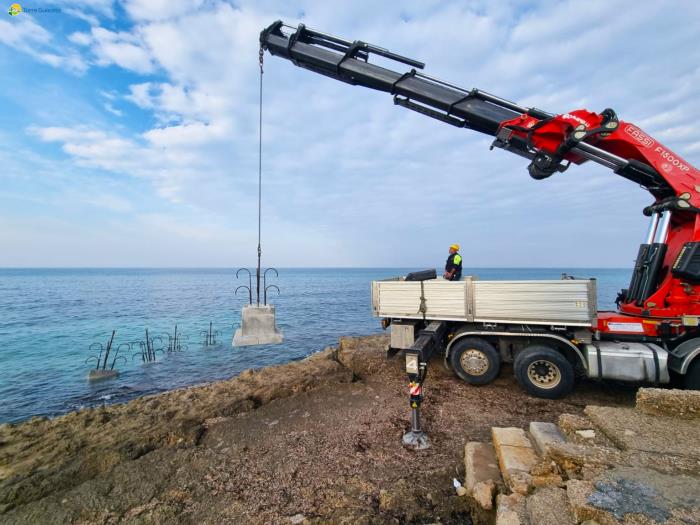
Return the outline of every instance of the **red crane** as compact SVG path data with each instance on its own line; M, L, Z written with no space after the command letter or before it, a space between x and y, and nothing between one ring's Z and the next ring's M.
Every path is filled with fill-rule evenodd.
M639 250L629 286L620 291L617 299L618 311L598 311L585 341L573 330L564 336L542 332L549 342L558 337L565 350L572 350L581 358L579 364L590 377L613 377L622 369L628 371L640 363L638 355L645 354L646 362L639 373L621 375L657 383L670 381L669 371L684 376L686 387L700 388L700 172L678 155L633 124L620 120L611 108L598 113L580 109L561 114L525 107L477 89L465 89L422 73L423 63L360 41L353 42L300 25L294 28L278 20L262 31L260 37L261 48L298 66L340 81L389 93L396 104L457 127L473 130L494 137L492 146L518 154L528 160L528 172L535 179L544 179L575 164L594 162L645 188L654 201L642 211L651 220L648 233ZM423 323L422 335L409 350L418 353L408 377L421 383L425 365L433 347L446 346L447 357L461 332L475 327L447 322ZM368 61L373 54L412 67L406 72L396 72ZM563 394L534 387L530 390L548 398ZM501 344L492 337L490 346L496 359L501 359L495 350ZM504 337L510 335L506 326L500 328ZM486 331L480 332L488 343L490 332ZM516 373L518 364L517 352L513 350ZM627 352L632 346L639 354Z

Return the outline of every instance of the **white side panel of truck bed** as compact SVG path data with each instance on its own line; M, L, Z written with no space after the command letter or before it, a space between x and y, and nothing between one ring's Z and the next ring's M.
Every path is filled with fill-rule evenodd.
M374 281L373 286L373 299L375 314L380 317L422 318L423 314L420 309L421 305L421 282L410 281L388 280L390 281ZM466 315L466 281L452 282L440 279L439 280L422 281L426 307L425 317L429 319L463 320Z
M440 279L423 281L421 290L421 283L396 279L372 282L372 299L374 314L379 317L418 319L424 318L421 309L421 295L425 300L425 319L430 320L447 320L473 322L493 322L539 324L560 324L574 326L592 326L596 316L596 293L595 280L578 279L574 280L500 281L479 281L468 276L464 281L451 282Z
M590 325L595 312L590 303L591 293L589 289L592 284L590 280L554 280L550 281L473 281L474 315L475 321L489 321L508 322L521 321L530 323L579 324Z

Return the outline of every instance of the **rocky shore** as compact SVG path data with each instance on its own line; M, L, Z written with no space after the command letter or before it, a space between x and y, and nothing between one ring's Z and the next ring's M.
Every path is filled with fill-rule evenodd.
M493 443L493 428L513 428L527 431L531 422L560 423L562 418L607 419L606 413L583 410L589 405L649 415L676 402L642 400L643 409L634 409L636 388L584 383L566 400L550 401L528 397L517 387L507 367L493 384L477 388L464 385L436 359L432 364L425 389L424 424L434 446L419 453L402 448L400 438L409 425L406 383L400 360L385 360L386 337L341 338L340 344L295 363L245 372L229 380L142 398L120 405L87 409L50 420L38 418L16 425L0 425L0 523L492 523L498 518L498 498L511 498L514 509L509 519L533 520L524 510L532 497L554 501L540 489L553 490L551 498L559 498L569 482L596 483L572 467L563 472L556 462L548 467L555 483L536 488L528 479L514 491L509 478L494 481L500 488L490 492L491 508L485 508L475 494L455 491L453 478L466 482L465 447L470 443ZM692 460L683 459L683 476L696 476ZM698 421L690 408L681 415L692 425ZM590 511L586 519L607 519ZM619 443L607 443L608 448L621 450ZM628 521L625 514L619 523L655 523Z

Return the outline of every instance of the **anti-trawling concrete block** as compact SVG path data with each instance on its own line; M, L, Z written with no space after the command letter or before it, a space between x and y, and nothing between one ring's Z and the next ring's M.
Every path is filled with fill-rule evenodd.
M232 345L235 346L262 345L267 344L279 344L283 342L284 338L282 332L276 327L275 316L275 307L271 305L245 305L242 311L242 320L241 327L235 332Z
M119 374L118 370L113 370L91 369L88 375L88 380L92 382L93 381L99 381L114 378L118 376Z

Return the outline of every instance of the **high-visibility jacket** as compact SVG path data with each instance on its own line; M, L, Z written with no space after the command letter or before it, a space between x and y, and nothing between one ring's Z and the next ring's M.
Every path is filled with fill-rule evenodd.
M462 272L462 256L458 253L450 254L447 260L445 268L445 272L451 272L452 270L456 270L451 279L452 280L460 280Z

